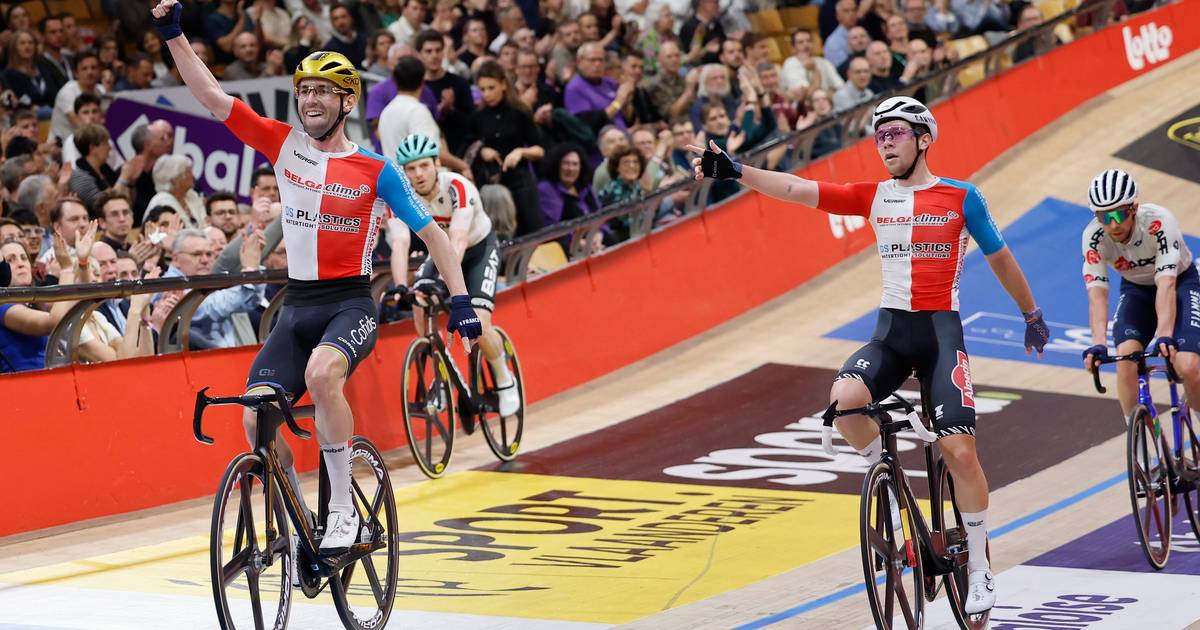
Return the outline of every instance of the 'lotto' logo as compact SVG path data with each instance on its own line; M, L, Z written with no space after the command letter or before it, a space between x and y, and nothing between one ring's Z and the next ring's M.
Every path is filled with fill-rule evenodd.
M1153 65L1166 60L1170 55L1169 49L1173 40L1172 30L1167 26L1158 26L1152 21L1140 27L1139 34L1134 35L1132 29L1127 26L1122 29L1127 60L1132 69L1136 71L1142 70L1147 63Z

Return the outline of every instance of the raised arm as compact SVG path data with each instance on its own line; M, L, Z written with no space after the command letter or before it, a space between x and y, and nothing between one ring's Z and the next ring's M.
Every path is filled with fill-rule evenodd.
M234 98L225 93L208 67L200 60L183 34L179 23L182 7L178 0L162 0L151 10L155 25L166 42L184 83L199 103L222 122L228 118L233 106Z
M710 139L710 146L708 150L692 145L688 147L693 152L702 155L693 159L695 177L698 181L706 177L718 179L737 179L745 185L759 192L781 200L797 203L816 208L819 200L819 186L817 182L804 179L790 173L771 171L743 165L734 161Z

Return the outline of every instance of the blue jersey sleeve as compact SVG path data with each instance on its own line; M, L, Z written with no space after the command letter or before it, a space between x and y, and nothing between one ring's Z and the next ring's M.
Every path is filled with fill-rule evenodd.
M1005 244L1002 236L989 212L986 200L976 186L967 184L966 193L963 203L963 208L967 229L970 234L980 246L982 252L986 255L990 255L1003 248Z
M413 230L418 231L430 223L432 219L424 204L416 194L407 178L391 160L384 160L385 164L381 170L377 183L377 193L391 209L394 215L401 219Z

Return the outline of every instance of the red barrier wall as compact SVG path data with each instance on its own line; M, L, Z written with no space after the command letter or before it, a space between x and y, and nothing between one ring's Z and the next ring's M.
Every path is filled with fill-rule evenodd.
M526 374L531 403L612 371L686 339L789 290L872 243L874 237L867 226L786 205L752 192L667 230L504 293L495 319L512 334ZM255 347L159 357L6 376L0 379L3 494L10 516L0 521L0 536L161 505L212 493L226 461L245 446L236 408L216 408L206 417L206 431L217 439L216 446L200 446L191 436L190 416L195 393L204 385L225 396L241 390ZM934 172L964 179L1019 141L1095 95L1200 47L1200 0L1183 0L1082 39L984 83L935 108L941 134L930 159ZM359 431L389 450L405 443L398 411L400 370L412 325L382 326L376 350L350 381L348 388ZM866 141L803 169L802 176L831 181L877 180L886 176L872 146ZM1149 23L1172 30L1168 59L1134 70L1126 54L1126 32L1138 38ZM317 462L314 440L299 444L300 462L311 467Z

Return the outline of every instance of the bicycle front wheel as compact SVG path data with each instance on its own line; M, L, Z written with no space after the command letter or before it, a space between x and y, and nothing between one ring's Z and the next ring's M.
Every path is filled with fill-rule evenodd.
M1183 478L1180 483L1186 511L1194 535L1200 542L1200 486L1197 482L1197 478L1200 474L1200 439L1196 435L1188 403L1185 399L1180 406L1180 420L1181 430L1177 438L1179 442L1179 457L1175 459L1177 475Z
M278 487L274 486L269 509L264 484L266 466L256 453L243 453L235 458L226 469L217 492L213 511L210 544L210 570L219 625L222 630L271 628L284 630L289 619L294 565L287 519ZM273 513L272 522L268 528L267 509Z
M893 468L888 462L879 461L869 469L865 478L860 501L860 541L865 583L872 614L877 628L888 630L895 628L921 629L924 621L924 584L920 545L913 518L916 512L905 503L908 499L903 495L896 497ZM900 507L906 508L907 520L900 513Z
M506 363L521 401L519 410L511 416L500 416L496 379L493 368L483 355L482 348L477 345L472 349L471 362L471 387L482 403L479 407L479 419L486 442L496 457L503 461L510 461L514 459L518 451L523 433L523 422L525 411L525 391L520 364L510 337L500 327L495 327L504 347Z
M1138 406L1130 415L1127 431L1127 462L1129 494L1140 543L1145 556L1150 565L1160 571L1165 565L1169 556L1172 521L1169 452L1158 422L1144 406Z
M393 606L398 578L398 523L396 505L390 480L383 458L374 445L364 437L354 435L351 447L352 497L360 522L357 545L370 545L377 548L338 570L330 580L330 588L336 607L345 627L350 630L367 630L385 627Z
M454 407L447 366L427 338L419 337L412 342L407 351L402 379L404 398L403 414L405 431L410 449L419 468L428 478L438 478L444 474L452 457L454 440Z

